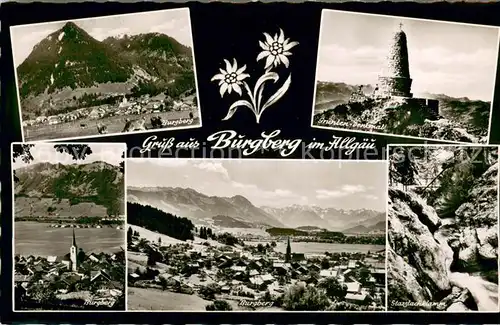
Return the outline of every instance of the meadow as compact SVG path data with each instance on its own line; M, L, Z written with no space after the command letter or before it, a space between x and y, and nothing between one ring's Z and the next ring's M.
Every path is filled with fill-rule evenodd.
M169 112L144 114L138 115L123 115L108 117L101 119L82 119L65 123L51 125L47 124L28 126L23 127L25 141L33 141L68 138L81 137L85 137L99 135L97 128L97 124L106 125L108 134L112 134L121 133L126 123L124 118L129 118L130 120L139 119L145 116L146 120L145 125L147 129L153 131L150 119L154 116L162 117L165 120L171 121L185 119L189 119L189 115L190 111L171 111ZM190 124L180 123L177 125L170 125L161 129L167 129L181 127L196 126L200 126L200 119L195 110L195 117ZM86 125L83 129L80 125Z

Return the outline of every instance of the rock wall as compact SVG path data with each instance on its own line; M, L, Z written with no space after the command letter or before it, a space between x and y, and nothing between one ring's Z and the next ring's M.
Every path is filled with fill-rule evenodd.
M448 310L459 311L492 308L498 300L498 219L497 198L498 186L497 181L498 165L497 162L471 184L466 201L457 208L453 218L441 219L434 208L430 206L417 194L410 191L406 192L396 188L389 188L388 233L390 247L388 251L389 305L392 310ZM436 302L432 304L419 304L411 308L403 308L390 300L409 302Z

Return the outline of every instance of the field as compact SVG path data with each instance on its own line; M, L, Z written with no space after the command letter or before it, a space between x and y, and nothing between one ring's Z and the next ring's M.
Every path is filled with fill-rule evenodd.
M170 111L172 112L154 113L127 116L123 115L98 119L85 119L64 123L51 125L45 124L41 125L27 126L23 127L25 141L33 141L68 138L79 137L85 137L99 135L97 128L97 124L106 125L108 134L112 134L121 133L126 123L124 119L128 117L131 120L146 117L146 129L152 129L150 119L154 116L159 116L168 121L184 119L189 119L189 115L190 111ZM165 127L167 129L176 127L199 126L201 121L197 115L197 111L192 111L195 117L191 124L182 123ZM80 127L83 123L87 126L84 128Z
M47 223L25 222L15 222L14 243L14 254L27 255L50 256L60 256L68 253L72 240L72 228L49 228ZM75 234L78 247L83 249L87 253L94 252L98 253L101 252L112 253L120 251L120 247L125 247L125 235L124 230L119 230L115 228L76 228Z
M312 242L295 242L291 241L291 248L292 252L299 253L303 253L307 256L323 254L326 252L335 253L339 253L343 252L352 253L360 252L361 253L374 252L382 250L385 250L385 247L380 245L345 244L326 243ZM276 245L275 250L282 253L286 252L286 242L277 242ZM264 245L271 242L248 241L250 242L245 242L246 245L257 245L260 243Z
M69 199L62 199L59 204L56 199L50 198L19 197L15 197L15 217L38 216L48 216L47 207L56 207L59 215L71 217L90 216L107 216L107 211L106 207L98 205L92 202L84 202L73 205L71 205Z
M211 303L210 301L202 299L196 295L191 295L158 290L156 289L148 289L129 287L128 290L128 310L159 310L182 311L205 311L205 306Z
M209 239L205 240L198 237L195 237L193 241L187 241L187 242L155 232L149 230L145 228L129 224L127 224L127 231L129 227L135 232L136 230L139 234L139 237L147 240L148 241L157 243L159 238L161 238L162 247L163 246L179 244L184 244L188 242L195 246L202 247L204 242L209 242L213 246L225 246L225 245L213 240Z

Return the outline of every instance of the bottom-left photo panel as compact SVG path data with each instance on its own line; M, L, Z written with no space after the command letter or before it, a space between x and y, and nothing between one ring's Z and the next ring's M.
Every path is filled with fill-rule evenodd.
M102 310L125 310L126 272L126 234L126 205L125 162L126 144L117 143L13 143L11 148L12 170L13 232L13 305L15 311Z

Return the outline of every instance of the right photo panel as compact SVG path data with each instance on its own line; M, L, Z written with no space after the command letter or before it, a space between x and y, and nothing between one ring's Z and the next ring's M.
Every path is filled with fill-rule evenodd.
M491 312L498 311L498 234L499 230L498 197L498 146L413 145L405 146L389 146L388 222L387 262L388 272L388 311L448 311L461 312L478 311Z

